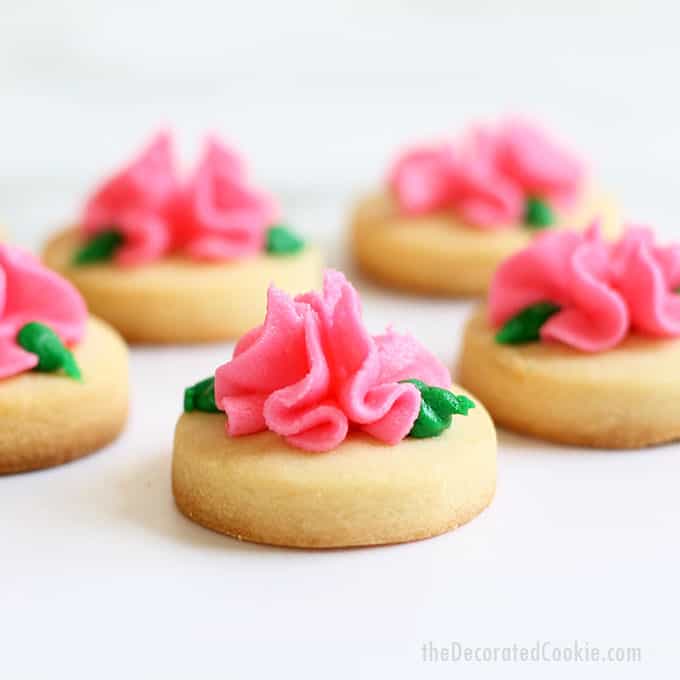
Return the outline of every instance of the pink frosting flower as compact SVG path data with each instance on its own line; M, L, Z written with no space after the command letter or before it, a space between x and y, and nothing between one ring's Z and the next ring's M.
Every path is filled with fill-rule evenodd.
M544 234L537 238L530 246L503 262L494 276L489 298L491 324L498 327L526 308L539 302L551 302L561 307L540 329L541 339L559 341L586 352L601 351L615 346L624 338L628 330L630 315L623 296L611 286L609 248L602 239L598 228L594 225L584 233L565 231Z
M139 265L158 259L166 252L171 242L170 227L167 216L167 208L179 188L172 155L171 137L166 133L160 133L136 160L101 185L87 201L81 218L81 222L84 233L90 236L109 229L114 229L123 233L124 243L116 254L116 261L122 265Z
M235 437L268 429L281 435L292 445L310 451L326 451L337 447L346 437L350 427L355 427L388 444L396 444L409 433L419 413L421 396L414 385L397 381L413 377L434 386L450 388L450 377L447 369L412 337L388 331L383 335L371 337L363 326L358 295L340 272L327 271L322 294L310 293L291 299L273 286L269 291L267 315L263 326L253 330L239 341L231 361L218 368L215 377L216 404L227 413L227 433Z
M582 163L573 155L559 146L546 134L536 126L520 121L507 121L499 130L496 143L497 167L507 178L521 188L525 194L553 201L559 205L567 207L575 201L583 188L585 173Z
M67 344L75 344L83 339L87 317L87 310L83 299L73 286L55 273L42 266L39 261L29 254L6 245L0 245L0 378L6 378L34 368L38 363L38 357L19 346L16 341L17 334L25 324L37 321L47 325Z
M662 248L655 245L652 230L630 227L616 244L610 245L603 241L597 227L593 226L583 234L567 231L542 235L527 248L504 262L497 271L492 283L489 300L491 323L499 327L526 308L539 302L550 302L559 306L561 310L549 318L540 329L541 339L559 341L584 351L594 352L609 349L621 342L630 330L649 336L662 337L680 337L680 295L676 292L680 285L680 246L676 245Z
M277 207L270 197L253 189L248 185L244 166L236 154L213 138L208 141L203 157L192 177L180 193L173 206L172 217L174 231L175 245L192 257L209 260L227 260L243 257L262 250L265 240L266 228L272 224L278 215Z
M680 285L680 244L662 248L654 245L654 234L650 229L630 227L612 250L612 269L614 285L624 298L628 307L632 328L645 335L664 337L675 337L680 335L680 295L676 292Z
M517 121L509 121L496 129L477 127L471 130L456 147L450 144L415 148L400 157L389 174L389 185L405 214L420 215L448 209L460 215L467 223L480 228L492 229L508 227L522 219L528 197L540 198L567 208L582 191L585 173L582 164L569 153L559 147L536 127Z

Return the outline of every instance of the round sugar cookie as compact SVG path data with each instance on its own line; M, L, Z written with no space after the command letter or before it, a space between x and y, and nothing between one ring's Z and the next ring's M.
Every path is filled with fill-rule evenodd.
M361 200L355 212L351 229L351 247L354 257L362 271L383 284L417 293L456 296L480 295L487 291L495 268L508 256L526 246L538 232L524 227L495 230L485 230L468 226L449 212L414 217L401 214L395 200L388 192L384 191L369 196ZM588 226L592 218L600 218L603 231L606 236L616 236L620 230L621 221L616 206L609 196L591 192L573 212L559 215L555 228L579 228Z
M20 472L53 466L67 462L93 452L115 440L124 427L128 410L128 354L126 346L118 334L106 324L91 317L88 322L84 339L72 350L84 378L81 383L58 373L26 372L11 378L0 380L0 473Z
M677 377L680 370L680 340L663 340L631 335L614 349L600 353L585 353L558 343L536 342L520 345L499 344L495 340L495 331L488 323L486 306L480 306L466 327L458 376L460 382L482 400L497 424L522 433L561 443L602 448L639 448L680 438L680 382Z
M426 538L449 531L471 520L487 506L494 495L496 479L496 435L491 419L478 401L466 417L454 416L452 426L438 437L426 439L407 438L395 446L384 445L367 435L354 433L336 450L325 453L308 453L287 445L282 438L270 431L236 438L225 435L225 414L184 413L176 428L172 474L174 495L179 509L190 519L213 530L247 541L300 548L332 548L397 543Z
M93 313L109 322L130 342L149 343L182 343L215 341L235 338L261 323L265 315L267 287L273 282L280 288L293 294L320 286L322 275L322 258L318 249L308 246L298 254L274 256L263 253L246 259L225 263L198 262L181 256L170 256L160 261L138 267L120 267L110 263L79 266L72 265L73 256L82 241L76 229L70 229L55 236L47 245L43 254L45 263L68 279L78 288Z

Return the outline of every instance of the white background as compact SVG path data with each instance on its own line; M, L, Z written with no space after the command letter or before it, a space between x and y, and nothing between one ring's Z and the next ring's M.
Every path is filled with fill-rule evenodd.
M468 526L438 539L399 547L319 553L281 550L238 543L192 525L174 509L169 486L170 450L182 389L229 357L230 345L184 350L146 348L132 351L133 409L128 430L119 442L97 456L54 470L0 479L0 678L298 677L303 678L596 677L676 677L680 668L679 593L680 448L670 446L639 452L588 452L550 446L501 432L498 494L491 508ZM216 130L242 148L260 181L278 193L293 224L328 248L331 264L346 267L342 234L353 195L380 180L391 154L404 142L455 131L471 119L519 111L543 120L588 155L601 182L618 193L628 216L655 225L665 236L679 235L678 172L680 129L678 14L670 3L594 2L453 2L194 2L28 2L0 0L0 218L17 242L36 248L51 230L74 215L93 181L127 157L161 123L175 127L189 163L205 130ZM642 647L642 665L423 663L421 645L533 646L537 640L566 645ZM376 332L388 322L413 331L452 366L469 303L433 301L383 293L361 281L368 325Z

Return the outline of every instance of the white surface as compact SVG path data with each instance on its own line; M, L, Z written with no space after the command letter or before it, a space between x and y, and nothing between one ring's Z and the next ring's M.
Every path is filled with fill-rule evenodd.
M667 446L641 452L582 452L500 433L498 498L484 515L453 534L407 546L321 553L279 550L239 543L195 526L175 511L168 483L172 434L184 387L229 357L230 345L196 349L133 350L133 414L123 439L99 455L49 471L0 479L0 678L311 677L336 678L523 677L677 677L678 669L680 446ZM190 151L205 127L215 127L240 144L263 180L279 191L291 221L328 246L332 264L343 266L341 231L353 191L377 179L398 142L457 128L470 116L516 110L537 114L589 153L605 184L619 191L632 217L653 222L667 235L678 234L677 178L679 97L674 82L678 59L677 12L668 17L649 3L599 2L597 17L584 16L593 3L564 3L558 17L546 16L543 2L515 2L513 17L501 2L476 3L477 9L458 15L445 2L403 3L307 3L251 4L166 3L161 24L150 2L5 2L0 15L0 216L20 242L36 247L53 226L73 214L96 174L122 160L159 121L172 121ZM532 646L538 639L560 647L576 640L594 647L641 647L642 665L422 663L422 645ZM451 365L468 304L387 295L361 282L368 325L376 331L387 323L412 330Z

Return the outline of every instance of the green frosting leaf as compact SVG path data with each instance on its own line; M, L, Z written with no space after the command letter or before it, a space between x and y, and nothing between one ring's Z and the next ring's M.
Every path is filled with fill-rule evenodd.
M78 265L85 265L110 260L122 245L124 240L123 235L116 228L111 228L100 232L91 237L76 253L73 259L73 264Z
M535 197L529 197L526 201L525 207L524 220L526 226L532 229L543 229L551 226L555 221L554 213L551 207L547 202Z
M20 346L38 357L39 363L33 370L44 372L54 372L61 369L70 377L78 381L82 380L81 371L71 351L63 344L61 340L52 329L45 325L37 322L30 322L22 327L17 336L17 341Z
M540 330L544 323L553 315L560 310L559 306L549 302L540 302L526 308L506 322L496 335L496 342L503 344L520 344L540 340Z
M274 225L268 229L266 237L266 251L271 254L280 255L287 255L296 253L302 250L305 244L303 239L298 236L284 225Z
M474 402L465 395L455 395L449 390L428 385L417 379L408 379L399 382L414 384L421 394L420 412L408 436L416 438L427 438L437 436L450 427L453 415L467 415L469 410L475 407Z
M184 412L199 411L213 413L221 412L215 403L214 381L214 377L209 377L186 389L184 393Z

